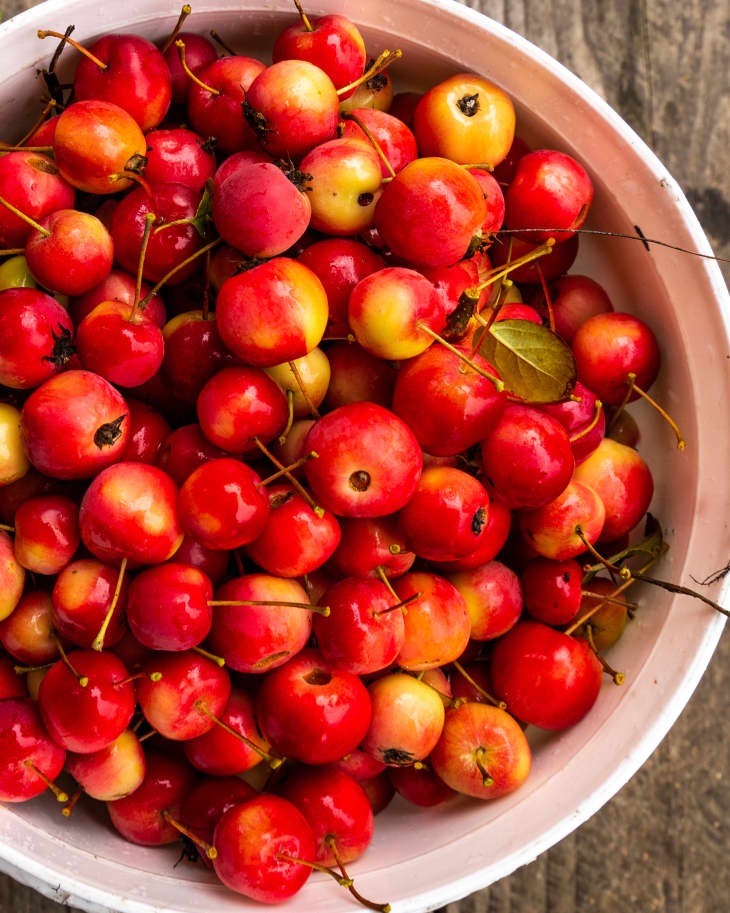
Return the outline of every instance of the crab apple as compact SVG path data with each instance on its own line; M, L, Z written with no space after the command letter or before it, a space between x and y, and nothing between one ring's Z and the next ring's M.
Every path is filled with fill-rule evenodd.
M331 372L328 357L321 348L316 347L301 358L263 369L287 394L292 393L292 408L294 418L300 418L312 414L312 407L316 408L322 403L329 387Z
M341 96L342 100L339 106L340 113L347 113L364 108L375 109L386 112L390 109L393 98L393 87L391 79L387 71L381 71L360 84L353 93L345 93ZM375 60L371 57L367 62L362 75L373 66Z
M180 487L192 472L204 463L211 460L228 457L227 453L209 442L203 434L199 424L189 424L177 428L169 434L162 446L156 461L158 466L166 472Z
M346 138L355 138L368 142L367 136L358 123L363 124L377 142L394 172L397 172L419 156L415 138L408 126L400 119L389 113L372 108L359 108L349 112L351 116L356 117L359 123L347 118L342 126L342 135ZM391 173L382 160L380 164L382 178L388 177Z
M318 651L310 648L302 651L284 665L267 673L264 677L256 697L256 715L263 733L279 753L309 764L325 764L338 760L359 745L367 733L371 717L371 702L365 687L357 676L337 668Z
M69 654L67 661L59 660L46 674L41 684L38 698L41 715L48 732L57 743L70 751L80 754L87 754L101 750L112 743L127 728L136 707L134 684L127 681L128 673L123 663L111 652L98 653L91 650L77 650Z
M606 514L604 505L599 496L592 488L574 478L557 498L540 508L522 513L519 518L519 526L525 540L541 556L558 560L573 558L585 551L584 539L594 545L602 533Z
M443 309L445 314L451 314L458 306L462 293L479 283L479 270L475 256L448 266L430 267L421 267L420 271L433 285L441 300Z
M446 466L435 466L424 469L415 492L400 514L399 522L409 548L425 560L450 561L467 555L476 549L488 518L490 501L486 491L478 480L461 470Z
M396 659L403 646L405 633L403 611L391 609L397 602L382 582L371 578L349 577L334 584L321 599L330 609L330 616L317 616L314 620L314 632L318 646L324 657L337 668L358 675L367 675L389 667Z
M422 96L422 93L408 91L403 92L399 92L394 95L392 103L388 110L390 115L400 120L410 128L412 129L413 116L416 107Z
M127 445L121 457L121 461L155 464L162 446L171 432L171 428L168 422L158 411L147 404L136 399L128 398L127 403L129 410L129 435Z
M291 603L307 606L310 601L304 588L296 581L259 573L251 574L228 581L216 591L214 603L234 603L233 605L217 604L214 608L213 624L208 642L211 649L223 657L230 668L242 673L260 673L281 666L303 649L309 639L312 629L312 612ZM242 603L267 603L263 605L236 605Z
M433 333L441 330L445 322L441 301L433 285L422 275L414 270L401 267L390 267L378 271L361 280L351 293L348 306L348 322L359 344L372 355L386 360L400 360L419 355L433 343Z
M226 550L212 550L203 546L191 537L185 536L180 546L171 560L184 564L190 565L201 571L215 584L219 583L226 574L229 565L230 555Z
M614 541L633 529L644 515L652 499L654 487L651 471L637 451L609 438L604 438L594 452L576 469L574 479L590 487L598 494L605 508L605 519L601 539L605 541Z
M0 652L0 701L12 698L20 698L28 696L25 677L16 673L14 669L15 663L12 657L6 653Z
M309 179L303 162L300 169L286 173L275 164L260 162L239 167L218 184L213 199L213 220L221 237L248 257L265 259L277 256L288 250L305 232L312 216L312 196L310 192Z
M361 787L365 793L375 816L381 812L388 806L395 795L395 789L388 776L387 770L383 770L382 772L373 777L359 781Z
M372 703L372 721L362 745L363 750L388 766L410 766L414 761L421 760L429 755L438 741L444 725L445 713L442 701L438 693L428 685L405 673L394 673L380 677L370 684L368 689Z
M216 315L219 332L224 343L234 354L251 366L268 367L303 356L320 343L326 327L328 314L327 296L321 282L309 268L295 260L278 257L227 280L220 290L216 304Z
M510 404L482 444L481 450L484 472L491 492L495 498L500 499L511 509L535 509L547 504L563 492L571 479L575 462L568 434L558 420L533 407Z
M60 495L44 495L25 501L16 512L14 549L17 561L28 570L39 574L52 575L57 574L70 562L80 543L78 524L78 507L71 499Z
M575 460L576 466L582 462L598 447L604 436L606 424L605 415L602 405L591 391L578 381L573 391L573 396L577 399L570 399L558 404L540 405L540 410L555 418L562 424L569 436Z
M584 223L593 197L593 186L590 178L582 165L569 155L553 150L538 150L527 154L519 160L514 176L507 189L505 197L506 211L505 223L511 230L528 229L543 229L529 232L528 240L540 243L552 238L556 241L564 241Z
M181 220L192 220L195 216L200 200L200 193L180 183L151 185L150 192L141 186L133 190L120 201L112 218L111 230L117 262L126 270L136 273L140 261L147 216L152 213L156 219L148 240L143 267L143 278L155 283L201 248L202 240L197 228L189 221L177 224ZM168 281L171 285L181 283L194 275L200 265L197 259L177 271Z
M93 215L71 209L61 209L50 214L39 223L40 229L31 233L26 242L25 254L29 270L38 283L54 292L67 295L79 295L91 290L108 276L113 264L115 251L111 236L101 221Z
M283 798L272 795L261 795L227 811L218 822L214 834L214 845L218 854L213 862L216 873L225 886L236 892L263 903L278 903L295 894L304 884L311 873L311 868L295 860L313 861L316 853L315 841L309 824L296 807Z
M114 267L105 279L88 292L72 299L69 308L73 321L77 326L98 305L108 301L119 301L131 306L134 302L136 286L135 277L120 269ZM163 327L166 321L165 306L159 294L154 294L143 309L145 314L159 326ZM144 298L151 290L151 286L143 281L139 294Z
M371 146L357 138L342 137L316 146L301 161L300 168L307 176L308 197L312 208L311 224L312 228L330 235L341 236L355 235L371 226L374 218L375 206L380 195L381 181L381 165L377 155Z
M176 38L185 42L185 55L187 68L196 76L218 59L218 53L214 45L207 37L190 32L179 32ZM177 47L173 41L168 48L163 51L163 56L170 72L172 95L172 104L177 105L186 105L190 90L194 85L187 72L183 69Z
M616 584L611 580L600 578L593 578L589 585L591 592L598 596L584 596L579 609L579 616L597 607L597 609L577 631L577 635L587 638L589 633L593 647L599 652L607 650L614 645L622 635L628 619L628 607L624 594L616 594ZM602 601L601 596L611 597L611 602Z
M376 517L391 514L405 506L416 490L422 466L421 450L411 430L394 414L375 404L364 402L340 407L324 416L312 426L305 440L305 452L315 451L320 456L305 463L306 476L316 498L328 509L345 517Z
M201 310L193 310L174 316L163 328L165 350L162 366L162 372L177 394L188 402L194 403L205 383L220 370L233 362L235 358L224 346L220 338L214 314L206 314Z
M492 653L490 671L491 681L497 697L505 701L513 714L521 720L547 730L560 730L575 724L586 715L594 704L602 685L602 665L586 640L569 636L538 622L522 621L495 644Z
M551 297L552 310L556 331L568 344L572 344L575 334L581 325L595 315L613 311L613 306L605 290L594 279L581 275L570 275L559 278L549 290ZM537 308L544 299L544 294L541 289L533 303Z
M0 622L7 618L17 606L23 592L25 577L25 570L18 562L14 553L13 541L7 533L0 529Z
M629 390L627 380L630 372L636 375L635 384L644 390L648 389L656 378L659 369L660 355L656 339L651 329L640 319L630 314L618 312L600 313L587 320L577 330L572 343L579 379L598 396L605 405L619 405ZM632 390L629 401L637 399L639 395Z
M441 804L455 796L455 792L429 768L401 767L389 767L387 773L388 777L398 793L411 803L420 807L431 807Z
M297 577L310 573L323 565L331 556L340 543L340 528L337 520L331 512L325 510L321 516L313 510L308 502L289 483L271 484L266 490L270 507L270 512L262 533L245 550L253 561L270 574L287 578Z
M460 453L487 437L499 422L507 404L506 393L497 391L491 381L467 366L456 354L440 345L433 345L421 354L403 364L397 376L393 397L393 411L409 425L424 450L436 456L448 456ZM471 358L484 371L498 379L498 373L479 353L471 354L468 348L459 349L463 355Z
M126 447L129 434L129 409L121 394L104 379L88 371L73 370L64 372L48 380L28 398L20 415L24 445L31 462L39 471L52 478L65 479L90 478L120 459Z
M256 59L235 54L215 60L196 74L207 88L194 84L190 85L188 96L187 111L193 129L202 136L216 136L218 150L227 155L245 149L255 148L257 144L256 135L244 118L241 107L246 102L247 92L257 76L265 70L265 64Z
M82 321L77 330L77 351L84 367L111 382L126 388L138 387L153 378L162 364L164 353L164 339L159 326L142 311L120 301L108 301L96 306Z
M138 124L128 112L118 105L102 99L78 100L67 107L59 117L53 141L55 162L62 177L72 186L88 193L101 194L116 193L131 186L132 180L121 175L135 156L145 156L147 146L145 138Z
M327 348L327 355L330 371L330 379L325 398L326 405L332 409L353 403L369 401L390 409L392 403L396 372L391 364L371 354L354 342L337 342Z
M13 612L0 623L0 643L18 662L28 665L41 665L55 660L59 654L59 648L54 629L51 600L48 592L28 590L24 593Z
M192 831L195 835L208 843L212 843L215 827L222 816L230 809L257 797L258 792L247 783L235 776L201 780L197 782L183 800L180 815L180 823Z
M304 60L281 60L263 70L254 80L247 92L245 112L248 122L257 132L261 145L266 152L274 156L298 159L315 147L335 137L338 119L338 95L330 77L319 67Z
M282 444L280 439L272 443L272 451L279 461L285 466L289 466L302 460L310 452L305 450L304 445L307 433L315 423L314 419L308 418L294 421ZM291 471L291 475L300 480L304 478L303 462ZM0 500L2 497L2 491L0 487Z
M256 449L255 437L267 443L285 426L287 417L287 400L279 385L259 368L244 366L227 366L208 380L203 387L197 400L197 410L201 430L209 442L227 452L240 453Z
M372 808L362 788L354 778L338 769L330 768L298 771L284 783L280 790L282 796L293 803L304 816L312 829L316 844L316 862L329 866L353 862L363 854L372 840L374 824Z
M486 163L494 167L507 156L514 137L515 113L511 100L499 87L475 74L463 73L453 76L431 88L418 102L413 115L413 130L422 156L440 156L462 164L471 163Z
M208 604L213 594L213 584L203 572L189 565L176 562L169 562L148 569L136 576L130 584L126 614L131 633L144 645L154 650L177 652L188 650L200 644L209 633L212 621L212 609Z
M516 624L522 612L523 602L523 594L519 578L509 567L498 561L491 561L474 569L461 571L450 575L449 580L459 590L465 601L471 623L470 638L476 641L491 640L504 634Z
M165 116L171 103L171 82L170 73L164 58L158 49L149 41L139 36L126 34L110 34L100 38L87 49L97 58L96 62L84 55L77 63L74 78L74 96L78 101L101 100L118 103L131 115L145 132L157 126Z
M21 428L21 414L19 410L8 403L0 403L0 490L24 479L30 471L31 467L23 448ZM2 505L0 505L0 514L2 514Z
M475 177L453 162L439 157L426 157L415 160L401 170L385 188L375 209L375 226L392 253L418 266L436 267L453 264L465 255L474 237L479 235L487 210L481 187Z
M635 448L640 440L640 433L638 425L636 421L625 408L621 413L612 419L610 431L607 436L614 440L627 446Z
M503 225L505 214L505 202L501 187L491 173L479 168L470 168L470 172L478 181L485 199L487 212L481 231L486 236L498 231Z
M393 585L397 596L404 601L410 600L404 619L405 637L396 661L399 667L408 671L419 672L447 664L461 656L469 640L470 620L466 602L461 594L450 582L439 576L423 572L410 572L395 581Z
M37 222L59 209L70 209L74 203L74 190L60 174L57 166L51 158L37 152L22 149L6 153L0 159L0 196L18 210ZM23 246L33 230L30 224L6 208L0 206L0 246L6 248Z
M476 702L469 702L447 712L443 733L430 758L433 771L452 789L477 798L490 799L512 792L524 782L530 771L532 758L530 749L522 729L512 716L498 707Z
M141 672L143 667L153 652L141 644L126 628L120 640L109 647L110 651L120 658L127 668L130 674L136 674Z
M140 786L128 796L107 803L107 809L113 826L128 841L141 845L158 846L177 842L181 834L167 820L165 813L174 818L179 818L182 803L194 785L194 772L186 762L172 755L155 751L146 752L144 778Z
M216 725L214 717L219 717L228 702L231 690L230 678L226 670L207 658L192 651L171 653L154 653L143 667L144 674L137 684L137 695L140 707L148 723L165 738L175 741L182 741L198 737Z
M109 467L96 476L83 497L80 512L80 529L83 543L94 556L113 566L118 566L126 558L135 563L144 564L157 564L165 561L175 553L184 536L176 512L177 488L170 478L158 468L141 463L120 463Z
M533 261L510 271L510 278L515 282L527 284L541 284L541 275L547 281L552 281L568 271L576 259L579 245L579 236L576 234L564 241L555 244L550 251ZM531 232L528 241L517 235L510 235L511 244L501 240L489 247L490 260L495 267L505 266L508 260L513 261L534 252L540 245L530 242L533 240Z
M66 760L66 768L86 794L95 799L106 802L116 800L129 795L139 788L144 779L146 767L144 751L136 734L130 730L125 730L109 745L96 752L84 754L69 753Z
M216 170L216 160L210 145L202 137L190 130L183 128L153 130L146 135L147 145L147 162L144 172L145 179L152 184L178 183L186 185L196 192L201 192L207 180L213 177Z
M306 60L322 69L330 78L336 88L341 89L353 82L364 72L366 57L364 41L356 25L347 16L329 15L310 20L300 21L284 30L276 40L271 54L275 63L284 60Z
M507 155L499 165L495 166L493 174L496 179L503 185L509 184L513 179L519 160L531 150L527 143L519 137L515 136Z
M342 771L352 777L359 782L371 779L386 770L386 765L367 754L360 749L356 749L337 761L333 763L332 767Z
M250 694L238 688L233 688L227 703L217 719L254 745L253 746L236 737L219 725L215 725L208 732L185 742L184 749L188 761L198 770L209 776L220 777L238 775L254 767L262 761L262 754L268 753L269 743L260 735L254 713L254 701ZM258 752L254 746L258 746Z
M383 516L376 518L344 518L340 519L341 535L340 544L331 559L331 564L340 574L353 577L366 577L377 576L379 567L387 577L393 578L400 576L408 571L415 561L415 554L404 546L403 538L396 516Z
M347 321L347 312L350 293L360 280L384 267L385 263L382 257L360 242L345 238L327 238L309 245L298 257L299 262L310 268L321 281L327 297L329 308L327 336L345 336L349 331L349 325Z
M226 550L236 549L253 541L262 533L269 516L269 501L261 487L261 479L249 466L231 457L205 462L189 476L181 488L177 504L182 530L208 548Z
M0 771L0 802L22 802L37 796L46 789L49 781L53 781L60 773L63 768L66 752L50 738L45 729L35 702L28 698L11 698L0 701L0 755L4 759Z
M521 575L525 607L528 613L537 621L550 625L560 625L569 624L575 617L581 605L582 571L578 562L573 559L558 561L541 557L537 557L528 562Z
M11 256L4 260L0 267L0 290L4 290L10 288L36 288L37 284L28 270L26 258L21 255Z
M73 341L74 327L65 309L54 299L40 290L28 288L10 288L0 292L0 384L13 389L28 389L36 387L58 372L66 363L73 353Z
M438 562L434 565L442 571L448 573L472 570L492 561L502 549L507 541L511 526L511 513L508 508L499 501L493 499L490 503L489 513L476 549L465 556L448 562Z
M67 565L58 576L52 592L53 622L58 634L77 646L90 649L112 603L119 576L118 570L95 559L82 558ZM103 646L108 648L118 643L125 635L124 615L127 603L128 581L123 577L114 610L104 636Z

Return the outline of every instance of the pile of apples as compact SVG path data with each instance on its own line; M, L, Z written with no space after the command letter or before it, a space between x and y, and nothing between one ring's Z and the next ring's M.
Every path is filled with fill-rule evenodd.
M650 387L660 367L656 337L640 319L614 310L604 290L589 277L569 274L594 191L584 166L562 151L529 149L515 134L514 106L503 90L475 74L456 74L424 94L394 93L387 67L401 52L386 51L370 63L358 28L343 16L301 17L276 39L272 64L219 50L207 37L180 31L188 7L161 48L136 35L108 34L80 52L70 88L48 67L44 114L31 132L0 155L0 798L19 803L51 788L69 815L80 796L106 802L112 826L128 841L153 846L181 840L233 890L266 903L291 897L319 867L374 910L389 907L360 897L345 867L367 850L377 814L395 794L424 807L446 802L458 794L492 800L521 786L532 764L525 724L556 731L579 722L595 702L605 673L620 681L600 654L621 636L630 608L618 564L653 495L652 473L635 448L639 430L622 407ZM69 31L56 35L62 54L75 53ZM79 788L55 783L64 769Z

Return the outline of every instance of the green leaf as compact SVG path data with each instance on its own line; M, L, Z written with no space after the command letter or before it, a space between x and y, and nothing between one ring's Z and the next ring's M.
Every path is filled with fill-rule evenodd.
M575 361L570 347L555 333L544 326L520 318L494 322L489 330L479 332L479 352L498 372L504 382L507 391L527 402L536 403L551 403L563 401L572 393L577 379Z
M207 181L199 204L194 217L191 222L202 238L206 236L207 223L212 217L213 184L210 180Z

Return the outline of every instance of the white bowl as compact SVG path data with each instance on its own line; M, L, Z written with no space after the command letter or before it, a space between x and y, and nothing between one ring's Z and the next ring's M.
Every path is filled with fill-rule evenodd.
M394 913L414 913L433 909L483 887L536 857L587 819L629 779L659 743L688 700L710 658L723 627L723 617L695 600L637 589L642 608L609 658L628 675L623 688L606 681L596 707L580 724L558 735L534 737L534 768L526 784L518 792L491 803L464 800L426 811L396 800L378 819L373 845L353 869L365 896L391 902ZM587 165L597 189L589 226L631 234L638 224L646 236L709 254L711 248L679 187L637 135L589 88L549 56L500 24L448 0L315 0L308 12L343 12L362 26L370 52L398 45L405 57L392 71L399 86L425 87L458 70L476 71L503 85L517 104L519 133L531 142L565 149ZM649 411L634 407L642 422L642 451L649 459L657 484L652 511L661 519L672 547L657 574L684 583L725 565L730 548L725 512L730 499L728 408L730 301L717 264L655 246L648 253L639 242L583 237L577 271L589 273L605 286L618 310L631 310L649 322L659 339L664 365L654 392L676 417L688 440L687 451L677 452L672 433ZM149 850L124 842L107 824L104 811L82 803L68 820L48 796L30 803L0 808L0 868L45 894L87 910L132 913L238 913L262 908L228 891L198 867L183 864L173 871L176 849ZM178 14L170 0L135 0L122 4L82 0L51 0L1 25L0 110L3 137L20 132L38 113L35 68L48 61L54 47L35 38L37 28L62 29L73 22L78 41L107 32L130 31L158 40L168 34ZM289 0L202 0L185 26L199 32L215 26L238 50L266 55L278 30L294 18ZM285 910L336 913L359 908L325 876L315 875Z

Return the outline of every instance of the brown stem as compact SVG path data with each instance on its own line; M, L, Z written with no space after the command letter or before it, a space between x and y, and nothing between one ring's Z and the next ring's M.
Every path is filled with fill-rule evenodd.
M402 52L399 48L393 51L384 50L373 64L360 77L344 87L337 89L337 95L341 97L357 87L380 73L393 62L402 56Z
M185 50L185 42L180 39L176 39L175 44L178 49L179 56L181 65L184 71L193 82L214 96L218 96L222 93L219 90L208 85L198 78L190 69L186 61Z
M170 270L157 282L140 303L140 307L144 309L151 299L170 278L194 260L206 253L213 248L222 243L222 239L218 238L193 253Z
M128 318L128 322L133 323L140 305L140 301L143 278L144 264L151 231L153 225L156 220L156 216L149 211L145 216L145 221L138 263L136 279L135 292L132 309Z
M656 586L672 593L690 596L699 600L711 607L725 616L730 618L730 611L724 608L714 601L695 591L680 585L648 576L641 571L631 573L633 578Z
M454 660L453 665L457 670L477 691L480 694L492 704L503 710L507 710L507 704L503 701L498 700L482 688L466 671L460 662Z
M293 0L298 12L303 25L306 31L310 32L314 31L314 30L309 20L302 7L300 0Z
M10 248L0 250L0 256L13 256L25 253L25 248Z
M294 361L291 359L288 363L290 370L304 399L308 409L315 420L318 420L321 416L309 395L298 367Z
M635 383L635 374L634 376L633 390L648 402L664 419L670 426L676 435L677 441L677 448L681 451L685 449L686 443L676 423L662 407L646 392Z
M607 662L599 652L595 644L593 637L593 626L590 624L586 624L585 629L590 646L601 665L604 673L608 674L616 685L622 685L625 680L625 675L613 669Z
M320 457L316 451L310 451L310 453L302 457L298 460L286 467L270 475L260 482L259 485L263 487L297 469L302 466L311 459Z
M162 815L166 822L194 843L198 847L203 850L204 854L211 860L217 858L218 854L216 848L209 844L180 823L170 815L167 810L163 810Z
M77 789L68 801L66 805L61 809L61 812L64 817L69 817L72 813L75 806L79 800L83 792L81 789Z
M474 371L490 381L498 392L504 391L504 383L498 378L492 375L477 365L474 361L464 354L425 324L420 321L415 325L419 329L447 348Z
M320 518L324 516L324 509L317 504L309 493L301 484L271 452L261 441L258 437L254 437L254 442L259 448L271 461L288 479L291 484L306 501L311 508Z
M555 323L553 306L543 272L538 261L535 265L539 277L543 292L548 313L549 327L551 331L555 332Z
M424 594L422 592L418 592L413 594L405 599L400 601L396 604L385 609L373 613L373 617L379 617L400 608L403 610L403 614L407 614L407 611L405 607L417 600Z
M0 151L5 152L16 151L20 150L51 154L54 148L53 146L25 146L21 144L13 145L0 142Z
M577 524L574 529L575 533L581 541L586 549L595 559L609 571L612 577L617 573L624 581L630 577L630 571L626 568L622 568L609 562L606 558L599 553L592 543L587 538L580 524Z
M109 64L105 63L73 39L67 34L62 34L56 31L48 30L38 30L37 35L38 39L44 39L48 37L53 37L64 41L72 46L78 51L85 56L101 69L105 71L109 69Z
M581 590L581 596L601 600L606 603L633 609L638 609L638 604L633 602L629 602L623 599L619 599L589 590Z
M99 652L103 650L105 636L118 602L120 595L123 581L127 566L127 559L125 556L121 562L115 589L111 603L100 629L92 644L92 649Z
M391 178L395 178L396 173L380 145L372 133L362 120L358 116L351 113L343 113L339 116L343 119L354 122L362 131L375 150L388 171Z
M312 862L278 852L275 858L302 865L327 874L337 881L340 886L348 888L351 886L351 880L339 875L329 867L313 862Z
M551 253L555 243L553 239L549 239L544 244L519 258L491 271L489 277L472 289L467 290L477 294L518 267L525 265L547 254Z
M474 757L476 765L482 777L484 787L489 787L493 785L494 781L484 764L484 758L487 751L481 746L476 749Z
M251 740L225 723L209 711L202 700L197 700L194 705L198 710L229 734L246 745L254 751L274 769L279 768L285 759L279 756L271 754Z
M108 180L112 182L117 182L125 180L134 181L143 187L147 195L151 197L152 193L151 186L142 175L133 170L123 169L122 171L113 173L108 176Z
M80 687L84 688L88 686L89 680L87 676L81 676L70 661L59 638L55 635L52 636L56 644L63 662L79 683Z
M144 672L139 672L126 677L126 678L112 683L114 687L120 687L142 678L148 678L153 682L159 682L162 678L162 674L159 672L148 673Z
M227 53L232 56L237 56L235 51L222 39L215 29L211 29L209 32L210 37Z
M207 604L211 606L265 606L278 607L282 606L298 608L311 611L326 617L330 615L331 611L329 606L322 606L305 603L285 601L267 600L210 600Z
M325 839L325 843L329 846L343 879L344 877L349 883L348 889L354 898L366 908L382 913L390 913L391 908L389 903L379 904L371 901L362 896L356 889L352 880L338 852L334 835L330 834Z
M573 443L588 434L595 428L599 421L602 409L602 400L596 399L594 407L594 415L591 421L584 429L569 437L570 442Z
M58 802L65 803L69 800L68 794L63 791L49 778L30 760L25 760L24 762L25 766L29 768L45 783L46 787L54 793Z
M12 526L4 524L0 524L0 530L5 531L10 533L14 533L16 529Z
M160 53L165 54L179 33L184 22L190 14L192 10L190 4L186 4L182 6L176 25L171 33L160 48Z
M50 237L51 233L48 229L43 227L37 222L18 209L2 197L0 197L0 205L4 206L8 210L31 226L37 231L46 237Z

